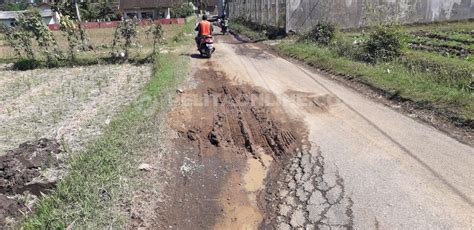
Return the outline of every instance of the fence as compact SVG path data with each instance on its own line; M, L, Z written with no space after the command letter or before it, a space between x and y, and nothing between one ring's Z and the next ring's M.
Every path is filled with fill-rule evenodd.
M229 15L234 18L239 17L258 23L280 26L288 31L303 31L312 27L317 21L326 20L337 22L343 28L356 28L382 22L417 23L424 23L429 22L470 19L474 18L474 0L232 0L229 4Z
M115 28L121 22L119 21L112 21L108 22L89 22L81 23L82 27L86 29L90 29L109 28ZM185 21L186 22L184 18L175 18L171 19L159 19L154 21L150 20L142 20L138 23L142 26L149 25L153 23L166 24L185 24ZM50 30L59 30L60 28L59 24L50 24L48 26Z

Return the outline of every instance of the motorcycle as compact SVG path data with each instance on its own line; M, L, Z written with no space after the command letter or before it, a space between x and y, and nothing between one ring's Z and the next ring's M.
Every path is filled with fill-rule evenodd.
M211 58L212 54L215 50L215 49L212 36L203 36L200 41L199 52L202 57Z
M228 32L228 20L225 19L220 21L221 31L223 35L226 35Z

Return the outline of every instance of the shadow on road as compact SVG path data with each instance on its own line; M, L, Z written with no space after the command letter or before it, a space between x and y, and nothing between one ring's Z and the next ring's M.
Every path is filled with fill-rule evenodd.
M190 57L196 59L208 59L204 57L203 57L199 54L190 54Z

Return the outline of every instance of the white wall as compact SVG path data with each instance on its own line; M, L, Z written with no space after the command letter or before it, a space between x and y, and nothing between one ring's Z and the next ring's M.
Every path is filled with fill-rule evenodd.
M328 20L337 22L342 28L350 28L366 26L370 23L379 21L387 21L403 23L426 22L469 19L474 17L474 0L232 0L229 4L230 10L229 17L243 17L247 19L261 24L278 25L288 30L300 31L310 29L318 20Z

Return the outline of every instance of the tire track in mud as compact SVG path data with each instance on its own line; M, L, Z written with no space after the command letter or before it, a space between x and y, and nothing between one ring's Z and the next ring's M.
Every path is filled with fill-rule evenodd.
M346 192L343 180L336 169L330 172L327 168L322 154L317 146L312 146L317 150L311 150L311 146L305 137L298 140L300 144L298 149L293 149L286 153L282 159L274 164L271 171L268 176L266 189L265 200L261 201L262 209L265 213L265 219L259 227L261 229L322 229L337 228L352 229L354 219L352 210L353 202ZM307 95L306 103L314 105L305 108L319 112L327 112L330 106L337 104L340 100L330 95L323 95L319 96ZM268 89L268 83L261 77L260 70L250 60L250 62ZM248 55L248 46L243 46L247 49L243 53ZM286 96L290 97L293 92L287 92ZM254 51L250 48L250 52L253 56Z
M237 85L230 82L224 73L217 71L212 61L209 68L201 68L194 75L193 81L197 81L197 86L180 95L176 107L168 114L168 124L178 134L170 142L175 154L170 156L170 168L167 173L169 186L163 194L169 194L161 204L161 208L152 227L185 229L189 228L198 229L249 229L265 229L289 227L351 227L352 222L351 200L346 197L343 180L336 174L325 173L324 159L319 151L315 156L310 150L309 145L305 145L305 130L302 122L291 120L284 112L274 95L263 90L243 84ZM283 188L290 183L286 178L292 178L291 187ZM288 211L283 213L286 204Z

